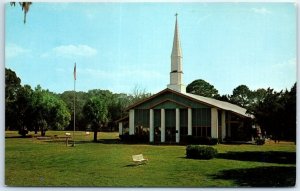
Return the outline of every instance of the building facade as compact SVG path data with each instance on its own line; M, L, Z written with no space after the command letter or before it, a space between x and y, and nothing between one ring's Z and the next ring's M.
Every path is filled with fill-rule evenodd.
M183 82L182 55L179 32L178 20L176 15L175 28L171 58L170 84L167 85L167 88L148 98L128 107L129 116L123 119L119 120L119 134L140 135L146 135L149 139L149 143L179 143L188 136L217 138L223 140L227 138L234 140L243 140L250 139L249 132L251 129L251 120L252 116L246 113L246 109L230 103L188 93L186 93L186 88Z

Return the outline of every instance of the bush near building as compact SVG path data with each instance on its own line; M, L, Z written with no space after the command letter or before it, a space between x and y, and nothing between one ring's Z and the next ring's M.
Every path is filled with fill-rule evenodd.
M216 149L212 147L207 146L195 145L188 145L186 148L186 156L187 158L198 159L206 159L206 160L214 158L217 154L218 153Z

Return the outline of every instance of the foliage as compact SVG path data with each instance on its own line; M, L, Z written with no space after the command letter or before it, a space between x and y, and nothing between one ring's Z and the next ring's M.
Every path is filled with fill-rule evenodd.
M14 106L17 99L18 92L21 87L21 82L20 78L18 78L15 72L9 69L5 68L5 106L6 104L5 111L6 115L5 116L5 123L6 129L10 129L13 130L17 129L15 117L15 110Z
M214 158L217 154L217 150L215 148L206 146L194 145L188 145L186 148L186 156L187 158L198 159L210 159Z
M252 93L250 89L245 85L241 85L237 87L233 90L232 96L231 94L230 99L230 101L235 104L239 105L246 108L250 105L252 98Z
M128 104L127 106L134 104L143 100L146 99L151 96L151 94L146 92L146 89L144 88L139 87L141 86L136 85L132 91L132 94L128 96Z
M75 100L76 110L75 114L76 120L76 130L88 130L89 124L87 120L84 115L83 108L87 101L92 97L100 97L106 103L108 110L107 123L103 124L103 128L109 129L111 131L117 128L117 124L116 121L126 115L125 109L129 103L129 97L125 94L114 94L107 90L94 89L87 92L75 92L76 99ZM73 114L74 110L74 91L66 91L58 95L67 105L69 112ZM73 116L70 123L67 129L73 129Z
M94 140L96 143L97 139L97 133L107 120L108 118L108 110L106 102L100 97L97 96L93 97L87 101L83 108L83 112L86 119L90 125L94 133Z
M87 122L84 117L83 112L83 107L86 102L88 99L88 95L86 92L82 92L80 91L75 93L75 98L76 112L75 110L76 125L75 130L86 130L87 124ZM71 115L71 120L69 124L66 128L65 130L73 130L74 126L73 127L74 121L74 116L73 118L74 110L74 91L66 91L61 94L58 95L66 104L68 111Z
M268 135L271 135L274 140L285 139L296 140L296 82L290 91L281 92L277 92L272 89L268 88L264 94L263 101L259 101L258 103L254 105L251 111L255 116L256 123L260 125L263 131L266 131Z
M195 80L186 87L186 92L202 96L214 98L219 96L218 91L214 86L205 81L201 79L197 79L199 80Z
M26 22L26 16L32 3L33 2L19 2L20 7L21 6L23 12L24 10L24 25ZM11 7L12 6L15 6L16 2L10 2Z
M11 71L10 69L6 69L6 76L5 74L6 85L5 89L6 93L6 100L5 98L6 106L6 128L14 129L19 130L20 134L24 136L30 131L35 131L36 133L39 129L44 136L47 129L60 130L64 129L69 123L70 119L70 115L66 107L66 104L54 94L47 90L43 90L39 85L33 91L29 85L20 86L21 80L16 76L15 72Z
M33 112L32 117L33 126L35 129L35 131L40 130L42 135L45 135L45 131L49 129L56 130L63 130L67 125L68 127L71 117L66 105L59 97L52 93L47 90L44 90L39 86L35 88L32 99Z
M18 89L21 87L21 79L17 76L15 72L10 69L5 68L5 101L8 102L13 102L16 98Z

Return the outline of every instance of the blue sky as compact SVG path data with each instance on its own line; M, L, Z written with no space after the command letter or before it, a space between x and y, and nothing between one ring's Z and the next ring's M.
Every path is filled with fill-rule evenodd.
M148 92L155 93L165 88L169 82L170 61L175 21L174 15L177 11L183 56L183 63L184 81L186 85L197 79L203 79L213 85L221 94L231 94L233 89L239 85L245 84L252 90L269 87L279 90L286 88L290 89L296 81L296 34L296 6L292 3L33 3L27 16L27 24L23 24L23 14L19 6L13 7L6 5L5 32L5 66L15 71L21 79L23 84L30 84L33 88L39 84L45 89L59 93L73 89L73 66L77 62L77 72L76 91L86 91L92 89L107 89L116 93L132 93L134 87L138 86Z

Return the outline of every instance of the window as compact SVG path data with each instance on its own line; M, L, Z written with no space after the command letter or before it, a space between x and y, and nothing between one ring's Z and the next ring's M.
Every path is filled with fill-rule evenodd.
M211 109L209 108L195 108L193 109L192 110L192 135L195 136L206 136L210 137L211 135Z

